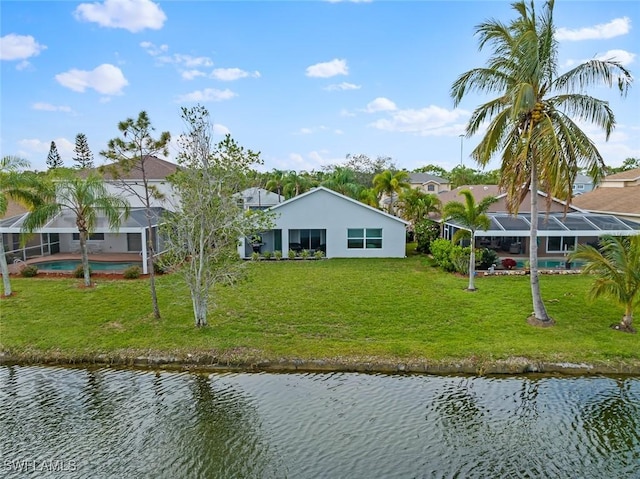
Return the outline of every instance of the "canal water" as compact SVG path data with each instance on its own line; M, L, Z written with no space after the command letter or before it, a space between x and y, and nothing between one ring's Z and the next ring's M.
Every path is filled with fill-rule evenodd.
M217 373L205 374L108 369L84 369L0 366L0 477L131 478L568 478L640 478L640 377L470 377L418 375Z

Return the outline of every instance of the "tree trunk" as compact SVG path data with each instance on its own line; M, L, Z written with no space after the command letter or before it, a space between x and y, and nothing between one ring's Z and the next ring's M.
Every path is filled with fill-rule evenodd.
M195 289L192 292L192 301L195 319L195 323L196 327L203 327L207 326L207 302L206 293L201 292L203 290Z
M81 256L81 260L83 269L84 277L84 284L87 288L91 286L90 271L88 255L87 248L87 232L80 230L79 233L80 244Z
M633 320L633 316L629 314L626 314L623 318L620 324L621 328L627 331L631 332L635 332L635 330L632 325Z
M475 268L475 259L474 236L474 231L471 234L471 250L470 254L469 273L469 279L468 290L473 291L476 289L474 284Z
M2 274L4 295L7 297L12 295L12 291L11 286L8 266L4 246L3 235L4 234L0 233L0 266Z
M531 200L530 204L531 208L531 226L529 246L530 278L533 306L533 316L529 318L529 322L534 325L541 326L551 326L555 323L548 315L547 311L541 296L538 268L538 244L537 240L538 226L538 207L537 203L538 197L538 185L537 170L534 159L532 160L530 194Z
M154 268L155 260L154 258L155 252L152 224L149 212L150 206L150 202L148 202L149 206L147 210L147 224L148 228L147 243L147 261L151 295L154 318L159 319L161 318L155 284L155 272Z

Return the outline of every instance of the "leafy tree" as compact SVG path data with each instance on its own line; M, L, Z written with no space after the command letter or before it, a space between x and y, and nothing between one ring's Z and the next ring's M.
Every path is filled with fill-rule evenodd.
M9 200L15 201L30 209L38 205L41 201L39 190L40 183L37 176L31 172L22 170L29 167L29 162L21 158L13 156L4 156L0 161L0 218L6 214ZM12 296L12 292L7 261L4 245L4 239L0 233L0 268L2 273L4 297Z
M628 332L636 332L632 325L634 306L640 305L640 235L630 237L615 237L607 236L600 238L599 250L590 245L578 245L577 250L569 256L570 261L580 260L586 263L583 269L583 274L593 274L597 277L592 285L589 295L594 299L602 296L610 298L624 307L625 311L622 321L613 327L618 330Z
M416 251L425 254L431 253L431 243L440 237L441 228L439 223L433 220L425 218L414 224L414 229L415 239L417 244Z
M283 191L287 175L287 172L277 169L273 169L268 175L268 180L266 181L265 188L268 190L278 194L279 195L283 195Z
M412 188L407 188L400 193L399 200L401 207L401 215L405 220L410 221L414 226L425 219L428 219L431 213L440 213L441 209L441 202L437 195L430 193L426 193L418 189Z
M88 142L85 134L81 133L76 135L74 151L76 156L72 160L77 164L75 166L80 169L93 168L94 164L93 159L94 161L93 154L88 146Z
M403 170L394 173L390 170L386 170L374 176L373 181L373 185L376 191L389 197L389 205L388 210L389 214L393 214L394 210L393 208L395 201L394 195L398 194L404 189L410 187L408 180L409 176L408 172Z
M153 232L153 222L154 216L153 201L163 199L163 195L150 181L148 168L150 163L156 155L167 156L171 133L164 131L157 139L152 136L154 129L146 111L141 111L136 119L128 118L117 125L123 137L117 137L108 141L108 149L99 153L113 163L104 169L117 181L120 188L138 199L144 206L148 232L146 245L147 251L147 262L153 311L154 317L160 320L160 315L155 284L155 269L156 255L155 236ZM126 181L126 175L134 170L140 174L143 188L139 190L136 184Z
M187 126L187 132L179 139L180 151L178 161L182 168L169 178L180 199L179 208L174 212L166 214L163 229L166 239L167 251L161 261L171 266L184 278L190 290L196 327L207 326L207 314L215 284L233 282L239 275L244 265L237 253L238 238L250 236L268 227L265 213L260 211L243 212L236 200L237 194L246 188L250 167L260 162L258 154L239 146L228 134L217 146L212 144L213 129L208 112L204 107L198 106L190 109L182 108L182 116Z
M391 157L379 156L374 160L363 154L346 154L346 161L341 166L350 169L354 172L354 177L357 183L361 185L364 188L368 188L372 183L375 175L385 170L397 171L397 168Z
M371 207L379 209L380 207L380 196L377 191L373 188L363 188L360 192L358 199L361 202Z
M65 209L72 211L75 217L79 234L81 255L85 286L91 286L87 247L86 243L89 236L94 232L99 213L106 217L110 228L118 229L122 220L127 218L129 214L129 204L121 198L110 193L101 177L95 175L91 175L85 179L67 174L50 183L44 201L33 209L24 221L23 230L28 234L40 228Z
M357 180L355 172L351 169L346 167L337 166L325 178L320 185L357 200L363 187Z
M299 174L295 171L289 171L284 177L282 190L286 199L288 199L308 191L312 183L306 174Z
M474 197L470 190L461 190L460 193L465 199L464 204L456 201L451 201L444 206L444 217L455 221L467 229L458 229L452 239L454 243L464 238L470 238L471 252L469 262L469 281L468 290L473 291L476 289L474 284L475 268L475 232L479 230L485 230L489 228L490 224L490 220L486 213L491 205L497 201L497 198L490 196L486 197L476 204Z
M509 210L515 214L530 189L531 206L530 257L531 271L530 278L534 313L529 322L544 326L555 324L548 315L541 296L537 263L538 190L542 189L549 196L572 196L572 186L579 168L584 166L596 184L603 173L604 162L595 145L575 121L590 122L603 129L608 138L615 124L614 115L607 102L585 94L587 87L599 84L610 86L616 84L623 95L627 92L632 82L631 74L617 61L592 59L558 75L558 44L554 37L553 0L546 1L542 13L536 13L533 2L519 0L512 5L518 16L508 24L495 20L486 21L476 27L480 48L493 47L486 67L472 69L458 77L450 89L456 107L467 93L498 93L498 97L477 107L472 114L466 129L467 138L472 136L487 124L486 132L471 156L484 168L496 154L501 154L501 185L506 191Z
M635 158L629 157L624 160L622 166L618 167L607 167L606 171L609 175L622 172L627 171L634 169L640 168L640 158Z
M50 148L46 162L50 171L57 168L63 167L63 162L58 152L57 147L54 141L51 141Z

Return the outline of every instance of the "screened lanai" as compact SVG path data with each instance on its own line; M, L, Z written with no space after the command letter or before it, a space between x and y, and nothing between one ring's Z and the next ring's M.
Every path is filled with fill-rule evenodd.
M596 244L599 237L606 235L625 236L640 234L640 224L611 215L572 212L565 215L561 213L538 214L538 235L539 254L543 256L565 253L574 250L578 244ZM525 254L529 251L528 245L531 223L531 214L525 213L514 216L507 213L486 213L490 220L490 226L488 230L476 231L474 240L476 247L484 247L514 255ZM444 238L452 238L457 229L468 229L456 221L448 220L444 222Z
M76 215L70 210L65 209L53 218L44 226L29 236L25 245L21 245L21 236L23 232L23 225L28 213L0 220L0 231L9 263L16 259L26 261L31 258L59 253L80 254L79 234L76 224ZM143 208L132 208L127 219L121 214L121 224L117 231L110 228L106 217L98 215L95 227L87 242L88 251L92 254L115 253L140 253L143 266L143 273L147 274L147 249L142 246L146 244L149 233L154 238L156 251L162 251L161 237L156 233L164 209L157 207L150 210L151 232L148 227L147 210Z

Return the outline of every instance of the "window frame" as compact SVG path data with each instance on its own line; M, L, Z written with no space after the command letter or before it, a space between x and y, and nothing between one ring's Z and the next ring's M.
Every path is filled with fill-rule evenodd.
M383 228L347 228L347 250L360 249L383 249Z

